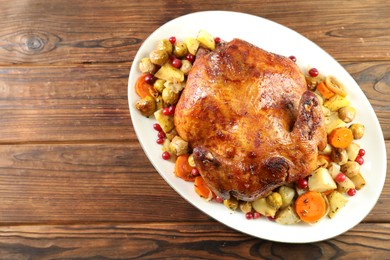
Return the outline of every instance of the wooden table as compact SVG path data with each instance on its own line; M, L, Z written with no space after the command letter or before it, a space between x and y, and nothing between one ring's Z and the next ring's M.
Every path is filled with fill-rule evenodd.
M228 10L248 13L269 19L295 30L316 43L339 61L359 84L374 108L382 126L388 154L390 150L390 4L388 0L355 1L172 1L128 1L0 0L0 242L0 259L29 259L74 258L103 259L126 258L169 258L236 259L240 258L295 259L361 258L384 259L390 257L390 175L377 205L361 224L334 239L311 244L282 244L258 239L235 231L213 220L180 197L160 176L147 159L132 128L127 101L127 81L130 67L137 50L149 34L169 20L188 13L207 10Z

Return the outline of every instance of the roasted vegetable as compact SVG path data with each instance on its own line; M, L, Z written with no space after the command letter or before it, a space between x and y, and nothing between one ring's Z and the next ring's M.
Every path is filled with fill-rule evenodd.
M172 53L173 49L172 45L168 39L162 39L164 40L160 40L157 45L157 49L160 50L165 51L168 55Z
M215 41L213 36L204 30L200 30L198 34L197 39L203 47L205 47L210 50L214 50L215 48Z
M272 192L271 194L266 197L266 201L270 206L274 208L279 209L282 205L283 204L281 195L277 192Z
M156 69L156 65L151 62L150 58L142 58L139 65L139 68L142 73L153 73Z
M352 124L351 126L350 124L349 130L350 128L353 134L354 138L355 139L360 139L362 138L364 134L364 130L365 130L363 125L361 124Z
M172 89L168 88L164 88L164 90L162 92L162 97L164 104L168 105L172 105L176 104L179 99L180 96L179 93L175 93Z
M178 156L180 155L187 154L188 152L188 142L187 142L180 137L179 136L175 136L172 140L170 144L170 151L171 151Z
M154 114L155 117L164 132L167 133L174 129L174 120L172 116L167 116L163 114L162 109L158 109Z
M164 84L166 81L161 79L157 79L154 83L153 85L156 90L160 93L162 93L163 89L165 88Z
M325 83L328 88L335 93L341 96L341 97L345 97L347 94L344 84L337 79L336 77L332 76L327 76L325 80Z
M348 159L351 161L355 161L355 160L358 155L360 149L360 145L354 142L352 142L347 148L346 150Z
M252 207L259 213L265 216L272 217L274 217L276 213L276 208L272 207L267 203L265 198L261 198L252 202Z
M183 82L185 78L184 75L184 73L179 69L175 68L168 63L166 63L155 73L155 77L171 82Z
M199 47L199 43L200 44L198 40L192 37L187 37L189 38L186 38L184 42L186 45L189 53L193 55L196 55L197 51Z
M295 191L293 188L286 186L282 186L278 189L278 193L281 195L282 201L281 209L282 208L284 208L291 204L295 195Z
M188 52L187 47L185 43L180 41L176 41L173 48L173 52L176 57L181 58L187 54Z
M238 207L239 202L238 201L236 198L232 197L230 199L226 200L223 201L223 204L227 207L232 210L236 210Z
M346 176L345 175L345 180L341 182L337 182L337 186L338 186L337 190L342 193L344 193L348 191L350 189L354 189L355 187L354 183Z
M361 174L360 172L359 174L355 175L350 178L353 183L354 183L355 187L356 190L360 190L366 183L366 182L362 175Z
M276 216L275 221L280 224L286 225L290 225L298 223L301 221L299 217L294 210L292 206L290 206L288 207L283 209L278 212Z
M353 139L353 135L351 130L347 128L343 127L339 127L332 130L332 131L328 136L328 143L332 145L333 147L337 148L341 148L345 149L346 148L352 143Z
M156 110L156 104L155 99L149 96L146 96L146 97L137 101L135 105L136 109L140 111L142 115L147 116L151 116Z
M356 115L356 111L353 107L349 106L344 106L346 107L343 107L338 110L338 114L340 119L347 123L349 123L353 121Z
M358 163L354 161L348 161L347 163L341 166L341 172L343 172L346 176L350 178L360 173L360 167L359 163Z
M295 202L295 210L297 214L301 220L308 223L312 223L316 222L322 218L327 212L327 207L326 202L321 193L313 191L309 191L299 196Z
M166 51L160 50L155 50L151 52L149 56L151 62L154 64L161 66L168 61L169 57L168 53Z
M332 219L339 211L341 209L345 206L348 200L339 192L337 191L333 191L332 193L328 195L329 208L328 217Z
M252 204L251 202L239 201L239 207L242 212L247 213L252 211Z
M332 111L337 111L341 108L347 106L349 106L350 103L348 99L337 94L332 97L324 102L324 106L328 108Z
M180 69L185 75L189 75L188 74L190 71L192 67L192 63L190 61L186 60L182 60L182 64L180 68Z
M324 192L329 190L333 190L337 188L337 186L332 177L326 168L320 167L322 168L319 168L314 172L312 174L308 179L308 184L309 190L319 192Z
M334 148L331 153L331 155L330 155L333 161L338 164L341 165L345 164L348 160L348 155L346 150L341 148Z
M326 131L328 135L335 129L338 128L343 127L347 126L345 125L347 124L338 117L338 113L334 113L334 112L327 116L325 118L325 123Z

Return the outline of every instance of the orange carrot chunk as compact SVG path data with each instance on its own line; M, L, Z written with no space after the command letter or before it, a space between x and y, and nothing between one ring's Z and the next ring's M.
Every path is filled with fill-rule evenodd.
M354 137L352 132L350 129L343 127L339 127L341 128L336 128L329 134L328 139L329 144L336 148L347 148L352 142Z
M192 173L192 168L189 163L188 160L189 155L188 154L184 154L177 157L175 164L175 174L176 176L181 178L186 181L194 181L195 177Z
M312 191L307 191L309 192L304 193L298 197L295 203L295 209L297 214L302 221L309 223L313 223L321 219L326 213L326 203L321 193Z
M212 197L212 193L211 191L204 180L201 176L197 176L196 178L195 176L194 187L195 191L199 196L204 198L207 199L211 199Z
M147 96L152 96L150 92L150 88L154 87L153 86L147 83L145 79L147 75L148 74L142 74L137 80L135 87L136 92L141 98L145 98Z
M317 85L317 89L320 94L326 99L328 99L335 95L335 92L334 92L326 86L326 85L323 81L321 82Z

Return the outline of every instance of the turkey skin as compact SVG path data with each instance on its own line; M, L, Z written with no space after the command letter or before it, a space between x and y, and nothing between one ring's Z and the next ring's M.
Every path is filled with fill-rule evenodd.
M319 102L314 93L308 91L305 77L294 62L285 57L268 52L240 39L235 39L227 43L222 44L212 52L198 51L197 58L188 76L186 85L175 109L174 123L178 134L189 143L193 151L194 161L201 175L214 193L224 199L228 199L232 196L245 201L251 201L264 196L276 188L285 184L294 182L309 175L316 167L318 149L323 150L327 141L323 113Z

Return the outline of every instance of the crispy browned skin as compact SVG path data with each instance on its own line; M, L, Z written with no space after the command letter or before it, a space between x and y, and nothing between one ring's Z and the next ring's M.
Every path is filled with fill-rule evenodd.
M323 148L326 144L326 135L321 107L315 95L307 89L304 77L294 62L287 58L267 52L239 39L234 40L207 54L199 55L188 77L187 84L176 107L175 118L175 126L180 136L191 144L196 165L204 179L215 193L226 200L232 195L242 200L250 201L265 195L275 188L307 176L315 169L318 147Z

